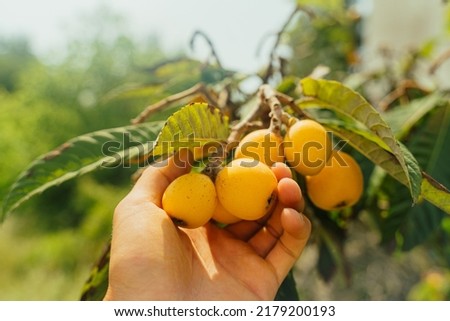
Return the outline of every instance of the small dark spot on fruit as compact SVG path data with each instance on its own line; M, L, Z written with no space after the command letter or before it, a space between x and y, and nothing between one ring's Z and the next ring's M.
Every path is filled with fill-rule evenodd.
M347 206L347 202L345 201L343 201L337 204L332 208L336 209L345 208Z
M187 225L185 221L177 218L173 218L172 216L172 221L173 221L175 225L182 227L186 227Z

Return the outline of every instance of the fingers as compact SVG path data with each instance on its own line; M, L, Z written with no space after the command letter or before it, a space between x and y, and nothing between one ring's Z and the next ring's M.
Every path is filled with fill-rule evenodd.
M260 257L265 258L266 256L275 245L277 241L281 236L283 231L281 225L281 213L284 208L283 204L279 203L276 208L273 214L270 218L247 242Z
M261 257L265 257L272 249L275 245L277 241L281 236L283 232L283 228L281 222L281 213L286 208L291 208L299 210L303 210L303 200L300 188L296 182L288 178L282 178L278 185L278 193L279 197L277 206L275 210L263 227L258 230L248 241L248 242Z
M263 227L265 223L272 213L270 213L259 220L255 221L241 221L237 223L227 226L227 230L237 238L244 241L248 240L257 232ZM288 166L283 163L278 162L274 164L271 168L279 182L277 189L278 198L282 197L286 204L293 204L290 200L294 193L289 193L285 196L281 194L286 193L289 188L289 185L286 185L284 181L281 185L281 191L280 188L280 184L283 179L290 179L292 175L290 170ZM295 204L291 205L295 208L301 205L302 200L299 200L299 204ZM297 184L292 180L291 180L293 184L297 185L296 189L300 190ZM299 196L301 199L301 191ZM298 201L294 200L296 202Z
M292 176L290 168L285 164L280 162L276 162L278 163L274 163L271 168L277 179L279 181L283 178L291 178Z
M274 269L280 284L300 256L309 238L311 231L311 223L304 215L290 208L285 208L281 214L281 224L283 232L275 244L266 257L266 262L273 266Z
M278 200L287 207L293 208L300 212L303 212L305 204L301 189L299 185L293 179L287 178L282 178L278 184Z

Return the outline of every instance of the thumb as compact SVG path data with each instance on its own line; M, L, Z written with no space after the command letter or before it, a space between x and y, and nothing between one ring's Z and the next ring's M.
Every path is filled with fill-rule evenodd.
M161 201L164 191L171 182L178 177L189 172L191 168L192 159L192 155L189 149L181 149L180 151L171 157L163 161L157 162L148 167L142 174L131 191L130 195L132 195L135 200L144 200L149 201L161 208Z

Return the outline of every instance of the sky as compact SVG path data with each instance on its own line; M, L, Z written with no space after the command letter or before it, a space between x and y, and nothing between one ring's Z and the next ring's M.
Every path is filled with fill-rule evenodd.
M34 50L41 55L64 45L68 30L74 30L81 21L80 17L93 12L104 4L111 7L114 11L126 18L126 27L131 34L139 40L147 38L151 35L156 35L164 49L169 50L188 49L189 40L194 31L199 29L205 32L212 40L224 67L247 72L254 71L267 60L267 56L256 57L256 50L262 38L279 30L294 7L295 0L191 0L187 1L177 0L74 0L13 0L0 0L0 38L18 35L24 35L28 37ZM270 40L265 47L267 53L270 47Z

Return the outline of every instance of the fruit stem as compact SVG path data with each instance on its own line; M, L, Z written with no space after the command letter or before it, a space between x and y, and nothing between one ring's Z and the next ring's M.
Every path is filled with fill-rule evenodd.
M274 91L269 85L265 84L259 87L258 94L259 102L254 107L241 121L232 127L228 140L227 151L232 150L238 143L245 132L250 128L255 127L255 123L259 118L262 122L263 127L268 120L267 116L270 116L270 122L269 129L276 135L281 136L282 123L288 125L291 119L285 115L282 106L285 105L289 105L294 110L300 114L303 115L302 111L296 106L293 98L287 95Z
M209 157L208 158L208 162L205 167L202 171L202 174L207 175L214 183L217 175L223 167L223 164L227 154L226 150L225 150L223 145L221 144L217 151L216 151Z
M265 84L260 87L259 94L260 104L264 104L268 105L270 109L270 113L269 115L271 119L270 124L270 128L269 126L270 131L276 135L281 136L281 131L283 110L280 101L277 97L276 93L269 85Z
M296 117L292 116L286 112L283 112L282 115L282 120L283 124L284 124L288 127L292 126L298 119Z
M291 97L290 96L280 92L276 92L276 96L279 100L279 101L285 105L289 106L297 115L300 118L309 118L299 107L295 102L295 100Z
M199 83L184 91L169 96L162 100L148 106L135 118L131 120L132 124L137 124L142 123L152 114L168 106L173 103L193 96L200 95L205 98L208 103L213 105L217 105L217 101L209 91L205 84Z
M267 115L269 111L269 107L266 105L261 107L261 104L257 104L242 120L232 127L231 132L227 140L228 145L227 146L227 151L229 151L236 147L241 138L247 130L253 127L263 127L257 125L256 122L258 119L263 118Z

